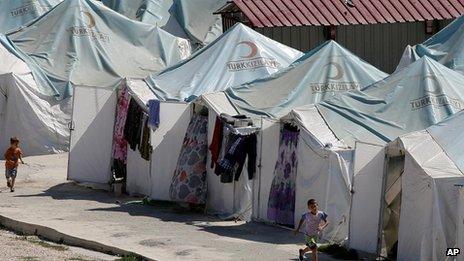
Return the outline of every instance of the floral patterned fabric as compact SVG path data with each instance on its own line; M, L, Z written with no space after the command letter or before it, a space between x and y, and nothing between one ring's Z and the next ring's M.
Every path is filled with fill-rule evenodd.
M118 101L117 108L115 125L113 137L113 148L112 155L113 159L120 160L125 164L127 163L127 142L124 138L124 128L127 116L129 106L130 96L128 92L127 88L119 89L118 96Z
M196 114L191 118L183 143L176 170L173 177L170 189L170 196L173 201L184 202L198 204L205 204L207 195L206 172L207 142L207 121L208 117Z
M281 138L279 146L279 153L274 172L274 177L271 188L269 198L267 215L268 219L274 221L279 224L290 225L294 225L295 195L295 185L298 161L297 156L297 149L299 132L283 129L281 133Z

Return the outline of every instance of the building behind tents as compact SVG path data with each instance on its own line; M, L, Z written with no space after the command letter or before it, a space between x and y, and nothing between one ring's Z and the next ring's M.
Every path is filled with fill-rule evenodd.
M246 24L261 33L271 38L287 45L305 52L327 40L335 40L362 58L378 68L386 72L393 72L402 55L405 46L409 44L414 45L422 42L443 28L453 20L464 13L464 2L445 0L421 1L380 1L376 0L362 1L355 0L347 1L332 0L328 1L302 0L297 1L261 0L233 0L218 11L222 16L224 31L237 22Z

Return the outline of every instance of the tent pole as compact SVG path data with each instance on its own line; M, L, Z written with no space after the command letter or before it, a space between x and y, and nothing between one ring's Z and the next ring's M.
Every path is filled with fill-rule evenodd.
M383 211L384 213L385 204L385 200L384 200L386 189L386 181L388 173L387 174L390 158L385 152L385 148L383 149L385 157L382 179L382 184L380 208L379 219L378 231L377 250L377 257L381 257L382 243L383 222L384 218Z
M259 167L258 184L258 193L257 197L258 205L257 218L260 219L261 219L260 213L261 207L261 203L260 199L261 193L261 184L262 166L262 155L263 137L263 124L264 120L262 115L260 118L261 131L260 132L260 139L259 162L258 169Z
M74 109L75 105L74 102L75 96L75 92L76 86L73 86L73 94L71 98L72 99L71 106L71 120L68 124L69 134L69 144L68 153L67 172L67 180L71 180L69 178L70 166L71 150L72 142L72 138L75 125L74 118Z

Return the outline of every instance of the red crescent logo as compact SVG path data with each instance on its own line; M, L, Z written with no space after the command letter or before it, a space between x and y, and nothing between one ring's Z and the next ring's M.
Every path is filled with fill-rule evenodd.
M94 27L96 23L95 22L94 18L93 17L90 13L85 11L81 11L81 13L85 15L87 21L84 20L84 23L86 23L88 28L90 28Z
M258 48L256 44L250 41L242 41L237 44L237 46L242 44L246 45L250 47L250 52L249 54L245 56L241 56L241 58L250 58L255 57L258 53Z
M334 67L336 71L336 75L334 76L328 76L329 79L335 80L339 80L344 76L343 69L341 65L335 62L329 62L329 63L323 66L323 68L331 66L333 66L333 69Z

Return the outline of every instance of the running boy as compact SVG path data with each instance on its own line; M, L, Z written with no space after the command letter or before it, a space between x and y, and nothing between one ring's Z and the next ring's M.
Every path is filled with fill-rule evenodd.
M312 261L318 261L317 248L317 242L319 238L321 232L326 228L329 223L327 220L327 213L318 210L318 204L315 199L309 199L307 204L309 211L303 214L298 226L294 231L295 235L297 235L302 225L305 224L305 228L303 231L305 235L305 242L307 247L304 249L299 249L299 260L304 260L304 254L310 250L312 250Z
M14 188L15 180L17 175L18 161L22 161L21 162L23 165L24 163L22 159L22 152L20 148L19 147L19 139L13 136L10 140L10 146L6 151L4 155L5 161L5 174L7 181L7 185L10 189L11 192L14 192Z

